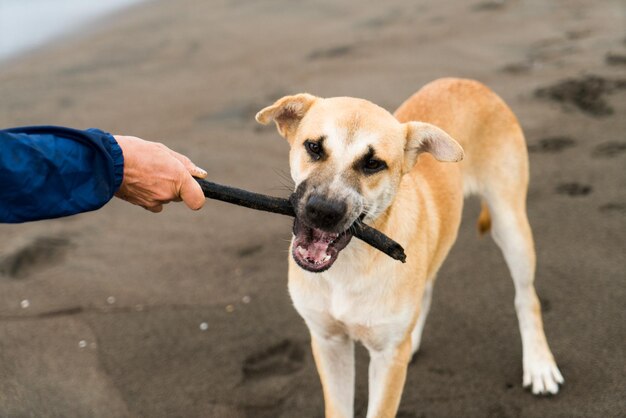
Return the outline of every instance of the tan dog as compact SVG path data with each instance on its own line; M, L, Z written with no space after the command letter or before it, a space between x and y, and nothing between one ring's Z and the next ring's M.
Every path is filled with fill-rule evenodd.
M525 206L528 181L528 158L522 130L510 109L495 93L476 81L456 79L440 79L425 86L391 114L368 101L351 98L324 99L305 94L284 97L258 113L255 119L264 125L274 120L281 135L289 141L291 174L296 185L297 205L289 268L289 290L296 308L310 329L314 357L323 387L327 417L353 417L354 377L354 340L361 341L370 352L368 417L393 417L397 413L409 361L418 348L430 303L435 276L455 240L461 219L464 194L478 193L484 201L478 227L484 232L493 226L493 238L503 252L515 285L515 302L523 346L523 386L531 386L533 394L556 393L563 380L548 346L543 328L539 301L534 288L535 252ZM408 253L405 265L351 237L349 226L360 218L400 243Z

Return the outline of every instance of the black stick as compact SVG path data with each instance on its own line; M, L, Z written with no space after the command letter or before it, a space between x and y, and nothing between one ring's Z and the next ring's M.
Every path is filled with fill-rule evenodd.
M196 179L200 185L206 197L257 210L265 211L295 217L295 212L292 203L287 199L268 196L232 187L221 185L201 179ZM357 220L350 229L354 232L354 236L362 240L373 247L383 252L391 257L404 263L407 259L402 246L379 231Z

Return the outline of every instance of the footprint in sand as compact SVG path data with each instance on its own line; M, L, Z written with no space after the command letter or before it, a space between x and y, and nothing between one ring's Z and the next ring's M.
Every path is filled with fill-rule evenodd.
M566 79L548 87L540 88L535 91L535 97L544 98L559 102L566 105L573 105L585 113L595 117L605 117L613 114L614 110L605 99L606 95L614 93L619 90L626 89L626 79L616 79L612 80L593 75L589 75L584 77L576 79Z
M264 248L262 244L251 244L253 245L249 245L239 248L236 252L237 256L240 258L244 258L252 256L258 253L264 249L262 248Z
M45 236L32 239L9 250L6 254L0 255L0 277L3 276L16 279L24 278L37 271L56 264L60 263L63 259L71 244L68 239L60 237L48 237Z
M626 203L612 202L600 206L599 208L598 208L600 212L605 213L617 213L626 214Z
M605 56L605 60L606 64L613 66L619 66L626 65L626 54L622 54L613 52L608 52Z
M334 47L328 49L314 50L308 55L307 60L310 61L325 59L332 59L339 58L343 57L352 53L355 48L355 45L342 45Z
M592 153L592 157L608 158L617 156L626 152L626 141L610 141L597 145Z
M248 356L242 364L243 380L234 393L235 398L234 403L249 409L253 416L266 417L280 416L285 400L291 396L298 386L294 380L297 372L304 366L305 352L300 343L287 339L275 344L257 351ZM263 415L258 415L261 410L265 411Z
M484 1L471 6L471 10L480 12L481 11L495 11L504 9L510 2L507 0L487 0L489 1Z
M556 153L561 151L567 148L573 147L577 142L571 138L563 136L557 136L555 137L551 137L540 139L537 143L528 145L528 151L534 153Z
M279 375L287 375L295 373L303 367L304 361L304 351L300 344L288 339L285 340L266 348L252 354L245 359L242 367L242 371L246 379L253 379L264 378Z
M574 182L569 183L563 183L556 187L556 193L559 194L566 195L571 197L586 196L592 192L592 186L590 185L582 184Z

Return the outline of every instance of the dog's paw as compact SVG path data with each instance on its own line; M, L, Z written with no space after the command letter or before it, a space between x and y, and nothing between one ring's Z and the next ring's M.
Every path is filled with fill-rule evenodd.
M524 361L523 386L530 388L534 395L553 395L559 392L559 385L564 383L563 377L550 353L543 356L532 356L535 357Z

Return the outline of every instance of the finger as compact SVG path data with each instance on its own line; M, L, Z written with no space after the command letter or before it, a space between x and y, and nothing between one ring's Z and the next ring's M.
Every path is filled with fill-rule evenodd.
M187 157L172 150L168 149L171 154L184 165L187 170L192 176L200 178L204 178L209 174L204 170L197 166Z
M208 174L205 170L198 167L194 167L196 168L192 171L189 172L195 177L198 178L206 178Z
M163 209L163 205L161 204L156 204L158 205L150 206L145 206L144 208L149 211L154 213L158 213L162 211Z
M179 189L180 191L179 195L188 207L193 210L198 210L204 205L205 201L205 197L201 188L197 181L194 180L192 176L188 175L184 175L181 185Z

